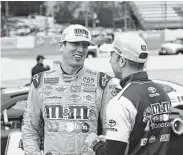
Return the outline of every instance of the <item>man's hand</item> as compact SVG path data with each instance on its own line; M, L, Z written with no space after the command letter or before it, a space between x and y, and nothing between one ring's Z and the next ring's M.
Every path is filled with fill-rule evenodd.
M106 140L106 135L100 135L99 137L100 141L101 141L105 142Z
M100 139L99 138L95 133L92 133L88 135L85 141L85 143L86 143L88 147L92 148L93 146L92 141L93 143L96 139Z

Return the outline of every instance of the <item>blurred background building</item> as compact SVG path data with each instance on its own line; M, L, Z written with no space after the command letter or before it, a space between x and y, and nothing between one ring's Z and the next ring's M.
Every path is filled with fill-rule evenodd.
M183 1L127 1L129 2L126 1L122 2L116 2L117 11L115 13L115 26L118 27L124 28L124 30L133 29L153 30L154 29L166 29L166 28L170 29L183 28Z
M183 36L183 1L1 1L1 45L3 50L26 48L24 43L25 39L20 38L20 36L27 37L30 45L26 44L30 50L54 51L58 50L56 45L62 31L70 24L82 24L89 28L92 34L92 38L99 48L103 43L111 43L116 36L122 33L138 33L147 42L149 49L159 49L164 42L175 40Z
M1 11L1 56L6 65L9 63L10 71L14 66L12 62L16 57L18 63L22 57L24 65L24 58L28 59L32 58L34 60L37 55L41 55L58 60L60 55L60 48L58 42L63 31L68 25L76 23L84 25L90 29L92 36L92 41L96 43L96 46L88 46L88 57L100 57L104 56L109 57L110 53L109 49L110 45L115 38L126 33L134 33L139 35L144 39L147 44L150 55L183 55L183 1L1 1L0 5ZM31 70L27 69L32 67L32 61L26 63L30 67L26 66L24 72L17 74L17 78L21 77L25 74L29 75ZM16 75L9 75L9 69L7 69L7 74L4 73L3 79L11 78ZM21 64L18 68L24 67ZM170 62L179 62L175 60ZM176 66L181 66L180 64Z

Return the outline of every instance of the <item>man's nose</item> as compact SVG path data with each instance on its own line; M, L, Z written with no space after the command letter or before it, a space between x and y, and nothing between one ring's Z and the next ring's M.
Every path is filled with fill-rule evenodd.
M82 52L84 51L84 48L82 44L79 44L77 47L77 51Z

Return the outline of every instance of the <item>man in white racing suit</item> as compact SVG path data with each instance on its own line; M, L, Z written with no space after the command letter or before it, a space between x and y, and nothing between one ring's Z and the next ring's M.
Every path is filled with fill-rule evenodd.
M43 151L45 155L90 155L94 153L91 149L88 148L84 142L88 134L93 132L100 135L104 131L105 121L100 119L100 113L101 109L109 100L116 93L114 87L111 77L104 73L93 71L84 67L84 61L88 52L88 45L93 44L91 41L91 35L87 28L81 25L71 25L63 31L61 39L61 46L62 58L60 66L57 69L39 73L34 76L33 79L28 97L27 106L24 114L24 118L22 128L23 147L26 155L41 155L40 144L40 138L39 134L41 129L40 125L42 124L44 128L44 149ZM105 115L103 112L102 117ZM103 124L103 127L100 125Z

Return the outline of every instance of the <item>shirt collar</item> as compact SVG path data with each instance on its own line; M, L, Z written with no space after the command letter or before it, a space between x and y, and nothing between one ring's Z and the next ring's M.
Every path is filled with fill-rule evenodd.
M144 80L142 81L146 80L147 82L148 78L147 72L141 71L143 72L138 72L130 75L120 80L120 84L122 87L123 88L129 83L135 81L140 81Z
M84 70L84 66L81 67L75 75L71 75L65 72L62 67L61 62L60 65L60 69L62 77L65 82L70 82L75 80L79 78L78 77L82 74Z

